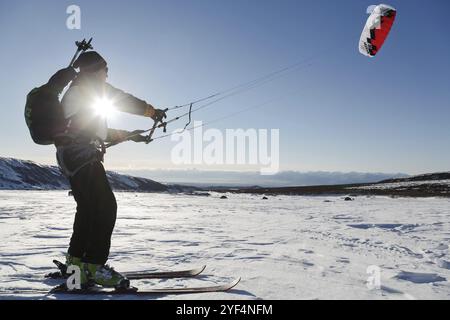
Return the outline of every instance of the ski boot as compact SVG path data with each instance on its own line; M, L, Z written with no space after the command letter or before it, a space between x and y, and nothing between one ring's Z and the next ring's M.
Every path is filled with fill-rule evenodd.
M103 287L109 287L114 288L117 290L129 289L130 285L130 281L124 276L118 272L108 265L100 265L88 263L84 263L83 270L85 275L94 283Z
M81 258L75 257L69 254L66 254L66 264L65 262L66 268L70 266L71 265L73 265L78 266L81 270L83 264L81 260Z
M79 268L80 270L80 283L82 288L86 288L94 286L94 282L89 278L85 268L86 263L82 262L81 258L76 257L72 256L68 253L66 256L66 261L64 273L66 274L62 274L67 277L71 275L67 273L67 269L71 266L75 266Z

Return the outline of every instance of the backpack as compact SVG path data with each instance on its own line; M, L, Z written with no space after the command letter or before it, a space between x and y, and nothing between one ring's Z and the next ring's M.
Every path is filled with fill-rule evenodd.
M24 113L26 123L33 141L37 144L44 145L55 144L55 138L66 131L68 123L64 116L62 107L59 98L59 96L67 85L76 78L77 73L72 67L68 67L57 72L53 75L47 83L40 87L35 88L28 93Z

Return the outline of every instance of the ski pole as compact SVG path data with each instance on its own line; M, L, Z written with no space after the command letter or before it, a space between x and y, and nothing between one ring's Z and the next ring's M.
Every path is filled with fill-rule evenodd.
M93 49L93 47L91 44L91 42L93 38L91 37L89 41L87 43L85 38L81 42L77 41L75 43L77 47L77 50L71 61L69 65L69 67L72 66L75 61L78 57L81 52L84 52L90 49Z

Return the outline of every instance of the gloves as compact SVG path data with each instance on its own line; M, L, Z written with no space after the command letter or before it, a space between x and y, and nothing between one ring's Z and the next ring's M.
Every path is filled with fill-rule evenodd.
M128 139L129 141L140 142L147 142L147 136L143 136L140 134L146 131L140 130L136 130L132 132L130 132L130 137Z
M131 141L138 142L147 142L147 136L137 135L135 136L134 136L128 139Z
M162 122L164 118L168 118L167 117L166 113L167 109L165 110L159 109L155 109L153 114L152 119L158 122Z

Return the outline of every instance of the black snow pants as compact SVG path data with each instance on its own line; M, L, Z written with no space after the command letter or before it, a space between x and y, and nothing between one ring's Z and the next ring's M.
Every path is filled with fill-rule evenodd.
M109 183L103 165L99 160L88 164L79 169L76 174L69 178L73 194L77 204L77 208L70 245L68 253L73 256L82 258L83 262L103 265L107 261L109 253L111 241L111 236L115 225L117 210L116 200Z

